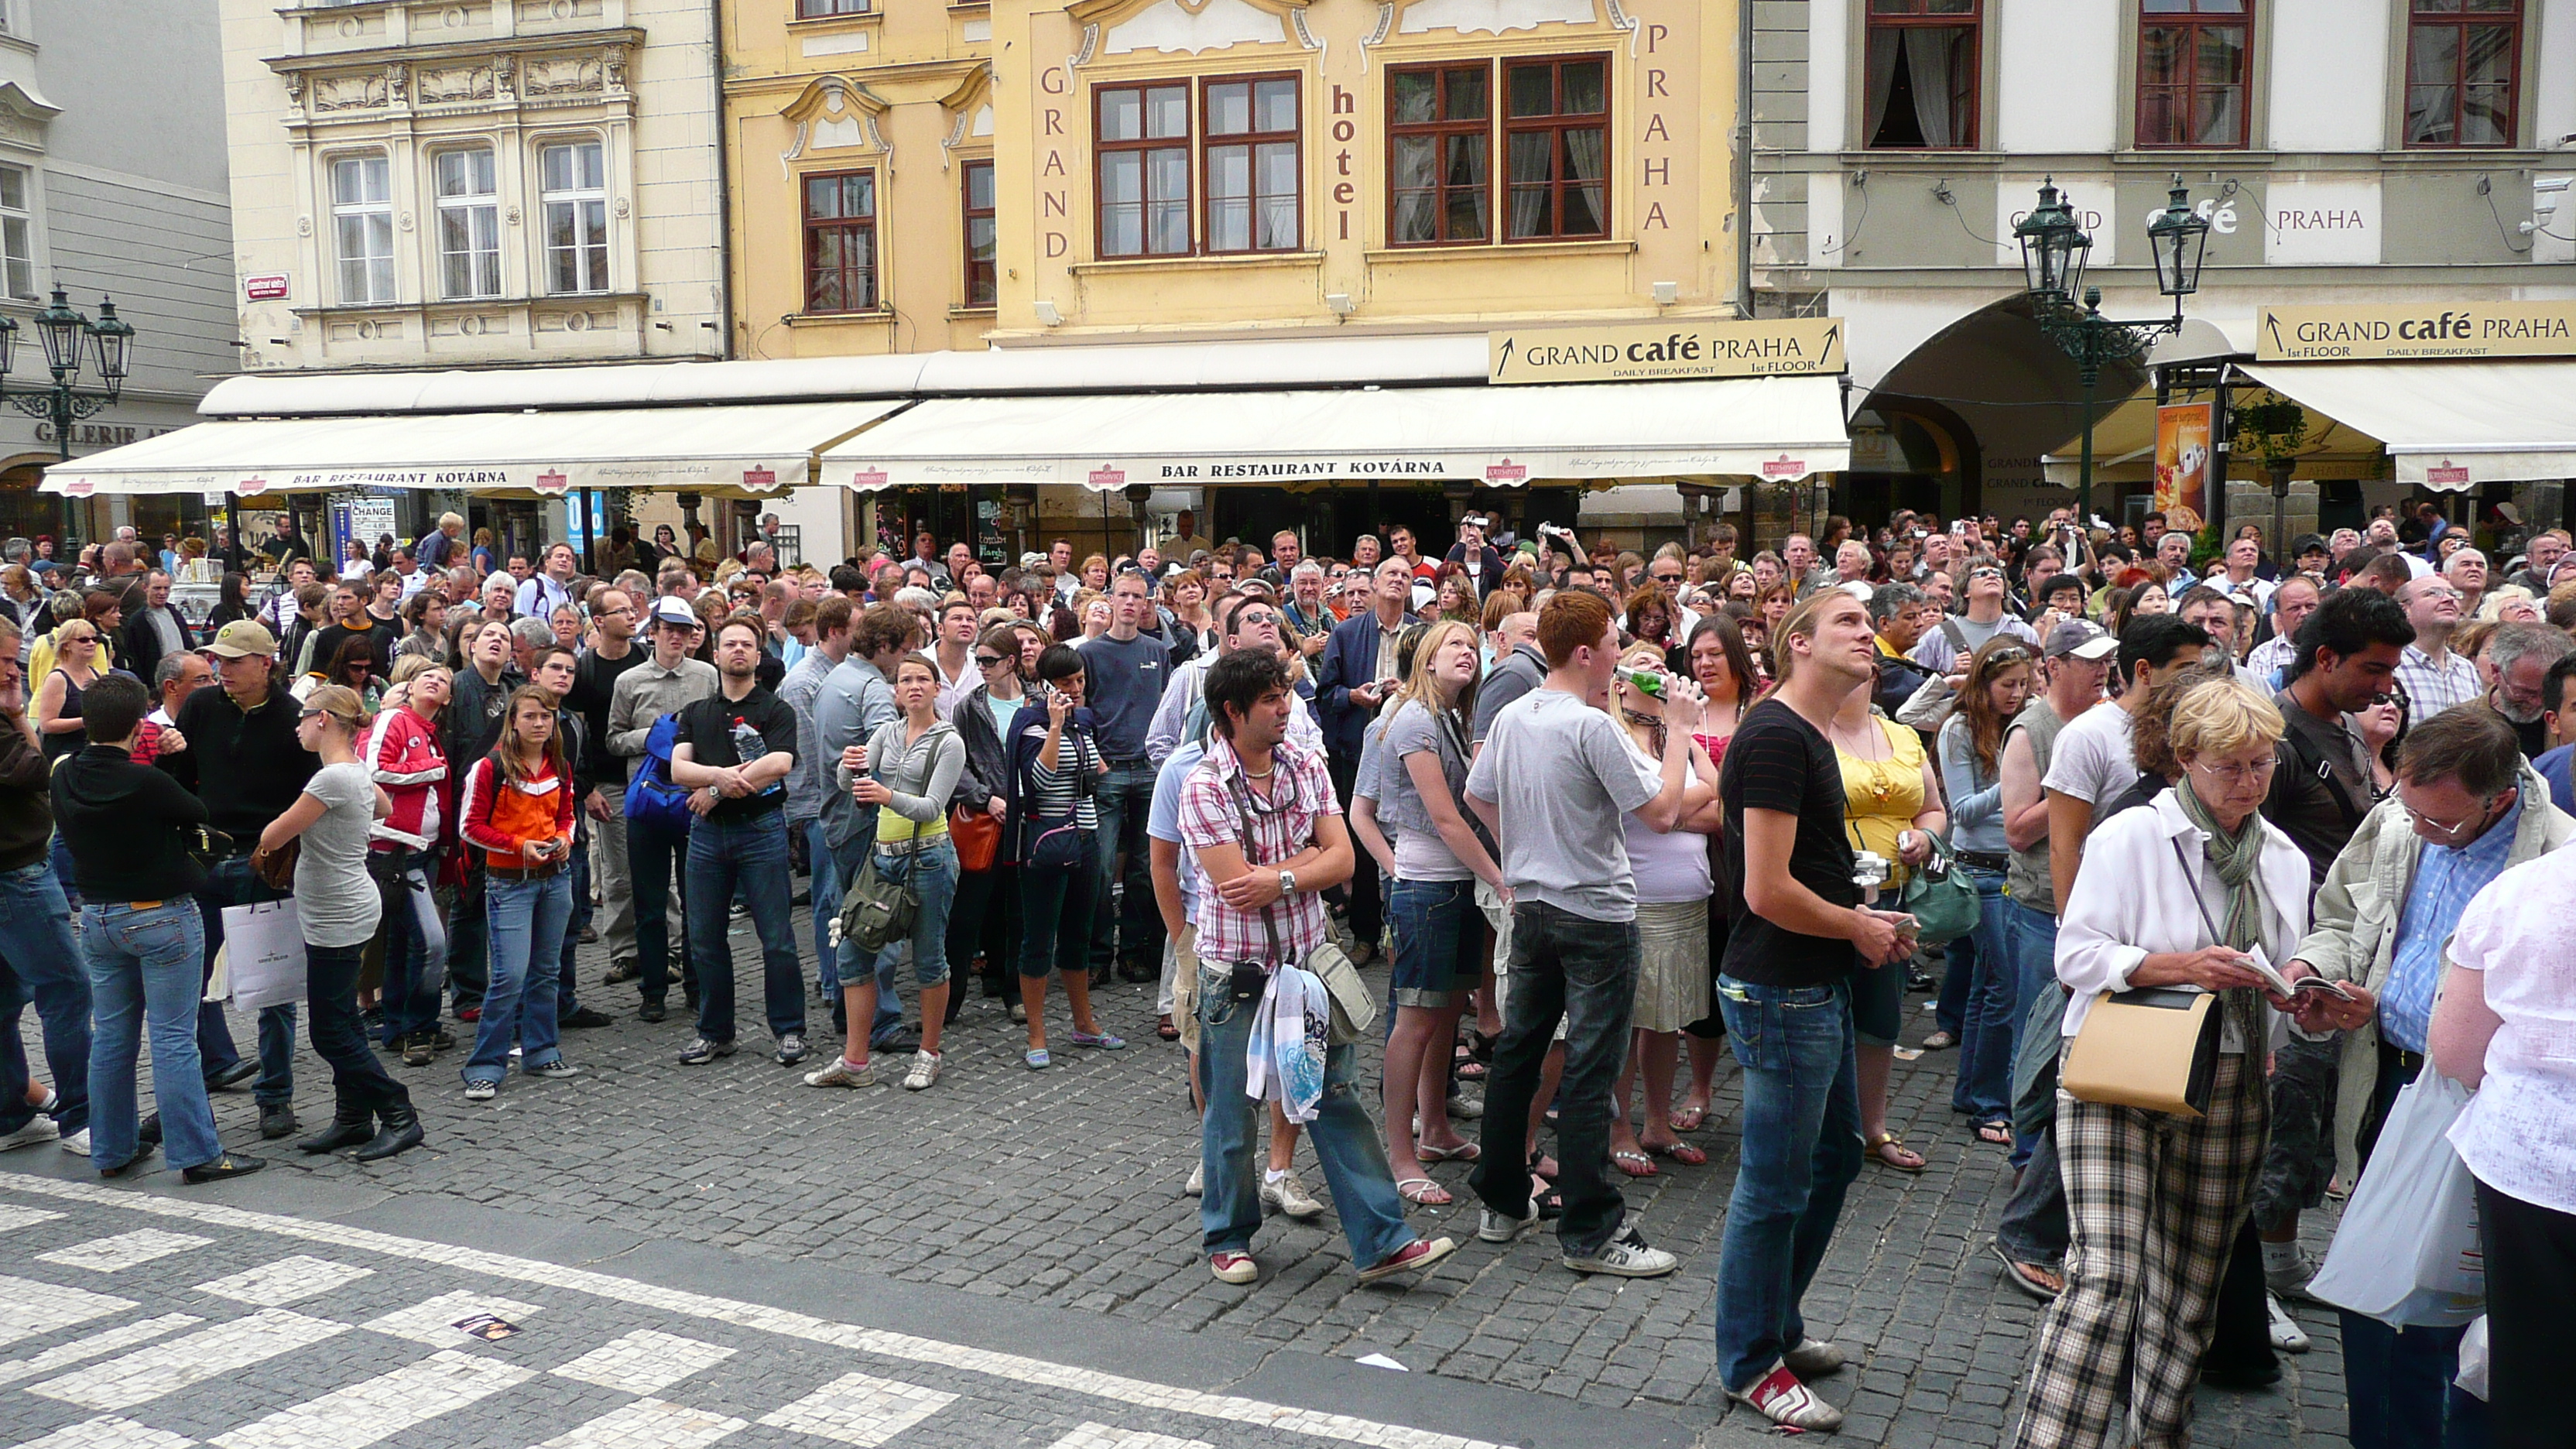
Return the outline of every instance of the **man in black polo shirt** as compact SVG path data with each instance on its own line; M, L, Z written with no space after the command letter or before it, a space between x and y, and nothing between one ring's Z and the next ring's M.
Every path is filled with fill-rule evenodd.
M296 737L300 707L277 678L275 636L256 620L235 620L220 629L208 650L215 655L220 688L191 693L174 722L190 747L155 761L196 792L208 807L211 827L227 834L240 846L238 853L213 865L196 897L204 923L206 974L224 940L222 908L280 899L250 869L250 847L267 827L293 805L320 762ZM209 1088L232 1085L257 1070L253 1093L260 1107L262 1136L272 1140L290 1136L297 1126L292 1106L292 1057L298 1010L292 1003L263 1008L258 1018L258 1064L245 1063L231 1038L220 1003L203 1003L199 1015L200 1051Z

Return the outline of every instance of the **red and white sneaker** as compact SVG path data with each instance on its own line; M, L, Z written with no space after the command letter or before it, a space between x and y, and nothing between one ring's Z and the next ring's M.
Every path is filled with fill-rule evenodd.
M1427 1268L1451 1255L1455 1249L1453 1239L1443 1237L1426 1241L1418 1239L1373 1266L1361 1270L1358 1275L1361 1282L1375 1282L1394 1275Z
M1809 1390L1785 1364L1775 1364L1774 1368L1746 1392L1729 1391L1729 1397L1746 1404L1775 1423L1795 1429L1828 1432L1839 1430L1845 1418L1842 1412Z
M1258 1274L1257 1266L1251 1255L1245 1252L1228 1250L1215 1253L1210 1256L1209 1263L1213 1276L1220 1282L1237 1285L1247 1285L1256 1281Z

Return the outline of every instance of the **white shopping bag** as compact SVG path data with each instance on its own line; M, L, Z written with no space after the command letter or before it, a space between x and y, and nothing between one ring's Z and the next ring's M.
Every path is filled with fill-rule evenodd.
M2306 1290L2310 1297L2396 1326L2462 1327L2482 1315L2484 1305L2483 1261L2471 1175L2448 1140L2447 1131L2471 1098L2468 1089L2427 1067L2397 1096L2323 1264Z
M307 960L294 901L290 899L245 906L224 907L222 914L230 989L234 1003L245 1010L303 1002L306 995Z
M2459 1388L2483 1402L2489 1399L2491 1350L2489 1338L2490 1326L2488 1318L2483 1314L2468 1327L2457 1350L2458 1372L2454 1382Z

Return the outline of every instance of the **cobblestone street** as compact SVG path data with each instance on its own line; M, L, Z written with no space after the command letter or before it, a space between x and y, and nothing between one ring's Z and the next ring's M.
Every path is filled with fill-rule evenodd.
M137 1278L198 1285L218 1272L100 1274L41 1255L146 1227L204 1235L183 1221L133 1220L136 1209L227 1204L300 1221L356 1215L459 1248L514 1255L565 1234L606 1249L684 1245L722 1297L774 1304L829 1280L865 1285L868 1327L988 1348L1005 1326L1045 1360L1095 1364L1129 1332L1204 1345L1237 1371L1344 1371L1418 1406L1438 1401L1429 1374L1526 1407L1480 1429L1389 1414L1443 1432L1519 1444L1637 1442L1643 1426L1678 1443L1744 1443L1769 1427L1728 1405L1712 1374L1708 1312L1735 1149L1731 1069L1701 1143L1712 1160L1626 1185L1648 1240L1681 1255L1681 1272L1663 1280L1583 1279L1558 1266L1552 1238L1499 1249L1477 1242L1463 1165L1434 1169L1459 1205L1414 1211L1418 1229L1460 1239L1460 1252L1411 1289L1357 1285L1331 1215L1305 1226L1274 1217L1254 1245L1263 1279L1249 1291L1212 1282L1199 1253L1196 1202L1179 1191L1197 1150L1178 1047L1154 1040L1150 985L1095 991L1105 1028L1130 1038L1125 1052L1058 1050L1052 1071L1026 1070L1000 1002L969 999L935 1090L813 1091L767 1056L765 1034L746 1026L741 1054L698 1068L678 1065L685 1014L654 1027L633 1020L631 988L596 986L605 958L584 950L583 996L620 1019L566 1041L584 1076L560 1083L513 1077L495 1104L464 1103L451 1054L429 1069L392 1068L414 1088L429 1146L371 1169L260 1145L247 1093L215 1099L226 1143L268 1155L271 1171L216 1189L182 1189L166 1171L107 1187L50 1147L0 1157L9 1273L128 1298ZM1931 1159L1922 1176L1866 1168L1807 1308L1812 1329L1849 1349L1854 1366L1818 1386L1851 1415L1841 1443L1992 1446L2006 1436L2038 1306L2001 1284L1987 1244L2010 1174L1947 1108L1952 1057L1936 1052L1897 1066L1893 1126ZM2298 1304L2315 1351L2286 1359L2283 1383L2259 1394L2202 1392L2196 1441L2215 1446L2311 1446L2341 1441L2344 1400L2330 1312ZM824 1355L808 1341L709 1362L675 1403L748 1426L724 1442L761 1443L763 1417L847 1370L942 1393L963 1391ZM1000 1408L937 1415L918 1428L942 1442L1114 1449L1122 1439L1066 1440L1085 1423L1219 1442L1225 1435L1167 1409L1055 1423L1061 1392L1045 1415ZM353 1325L457 1289L550 1307L495 1275L425 1262L324 1285L283 1311ZM557 1370L573 1356L558 1336L520 1370L442 1388L543 1395L545 1422L513 1420L513 1442L541 1443L618 1407ZM52 1433L114 1409L1 1369L11 1425ZM163 1294L10 1344L23 1358L179 1308ZM584 1353L646 1328L692 1336L640 1301L632 1311L584 1310ZM328 1076L306 1049L298 1054L298 1109L309 1129L329 1117ZM341 1261L323 1248L270 1244L226 1258L227 1273L298 1255ZM139 1420L191 1440L223 1433L244 1419L152 1418ZM468 1344L448 1333L441 1352L512 1364L511 1343ZM278 1382L264 1414L310 1402L317 1378ZM757 1005L756 948L736 936L744 1001ZM247 1431L214 1440L237 1448L303 1440ZM1406 1366L1413 1378L1349 1366L1372 1352ZM1155 1378L1141 1348L1104 1364ZM36 1435L46 1447L174 1440L100 1440ZM1340 1389L1301 1406L1353 1413ZM2321 1253L2331 1214L2314 1214L2309 1251ZM421 1356L378 1353L372 1371L388 1372ZM712 1442L674 1430L630 1442Z

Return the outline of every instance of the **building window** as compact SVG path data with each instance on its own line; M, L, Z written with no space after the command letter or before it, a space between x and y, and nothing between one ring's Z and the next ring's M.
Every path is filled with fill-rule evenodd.
M540 152L541 181L548 291L555 294L604 293L610 289L603 151L598 141L545 145Z
M2405 144L2409 147L2509 147L2516 134L2516 88L2522 24L2521 0L2413 0L2408 33Z
M34 280L33 217L31 203L31 179L28 170L15 166L0 166L0 292L13 299L37 300Z
M1973 149L1977 143L1980 0L1868 0L1863 131L1868 147L1880 149Z
M964 261L965 305L972 307L989 307L997 305L996 216L993 161L985 160L965 162L963 169Z
M1390 75L1391 213L1390 234L1393 244L1480 243L1490 239L1491 68L1483 64L1391 71Z
M1140 87L1103 88L1095 95L1099 205L1099 255L1106 257L1186 254L1191 250L1189 101L1186 83Z
M1608 63L1604 57L1505 63L1505 178L1508 204L1506 237L1509 241L1607 236L1606 132Z
M796 14L798 19L809 19L868 14L872 7L872 0L797 0Z
M2143 0L2138 58L2137 147L2241 148L2247 143L2247 105L2251 0Z
M341 304L348 305L384 304L394 300L393 219L387 158L380 156L345 156L330 161L331 196Z
M500 250L495 153L489 148L443 151L433 158L442 296L452 299L497 297L501 293Z
M874 174L870 172L807 176L804 180L805 310L811 314L874 310L877 304L875 240Z
M1293 250L1300 244L1299 83L1295 76L1210 80L1202 91L1206 212L1203 227L1207 251L1214 253Z

